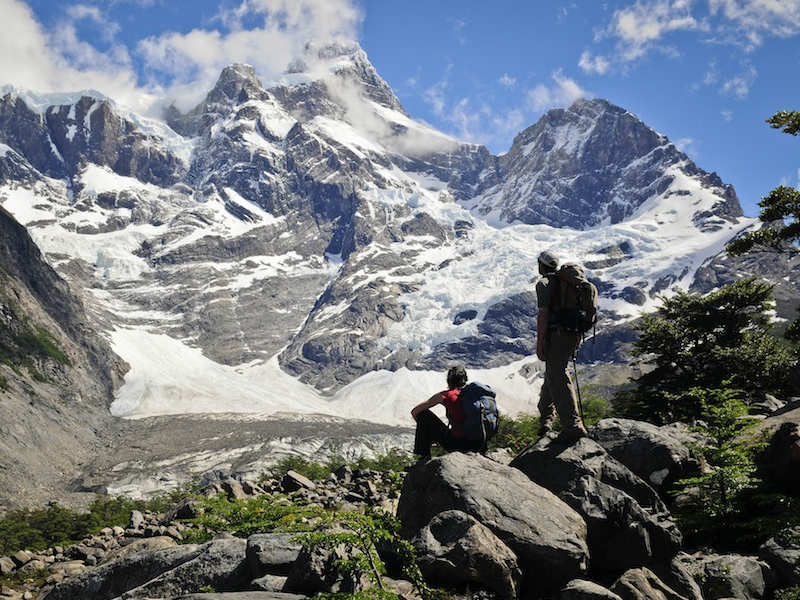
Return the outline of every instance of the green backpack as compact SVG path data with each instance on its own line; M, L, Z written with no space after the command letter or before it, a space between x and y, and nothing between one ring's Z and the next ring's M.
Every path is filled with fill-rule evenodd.
M551 297L550 309L555 318L555 322L565 330L584 334L594 327L598 318L598 291L595 285L588 280L582 267L573 263L565 263L552 276L552 281L555 285Z

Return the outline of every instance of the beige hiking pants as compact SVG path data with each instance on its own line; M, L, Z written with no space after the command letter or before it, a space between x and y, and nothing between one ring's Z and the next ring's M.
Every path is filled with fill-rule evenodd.
M552 429L557 410L563 432L568 435L586 432L578 411L577 395L568 373L569 363L580 342L581 337L579 333L566 332L559 329L550 330L547 341L544 383L541 389L538 407L540 414L540 423L542 428Z

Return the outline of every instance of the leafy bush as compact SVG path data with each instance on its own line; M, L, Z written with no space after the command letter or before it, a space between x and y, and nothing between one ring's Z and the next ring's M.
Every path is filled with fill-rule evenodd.
M715 389L694 388L682 394L687 402L697 406L702 420L693 428L704 438L704 443L696 445L692 448L706 467L700 475L677 482L684 492L688 491L693 500L683 504L678 513L678 518L687 537L705 541L728 540L734 530L733 523L739 523L739 528L749 517L747 506L748 494L756 490L761 482L756 473L755 454L764 448L765 442L745 435L757 421L747 416L747 407L743 401L741 391L729 388Z
M413 456L407 451L398 448L394 448L385 453L372 458L361 457L349 465L355 469L366 470L366 469L378 471L384 473L401 472L409 465L413 463Z
M319 481L324 479L334 471L344 464L344 460L340 458L334 458L324 464L317 462L298 456L286 456L270 468L260 479L262 481L272 478L279 479L283 477L288 471L292 470L314 481Z
M519 452L539 439L540 420L538 415L522 414L512 418L501 414L499 419L498 430L494 437L489 441L488 448L491 450L505 448L515 453Z
M239 537L247 537L251 534L278 531L308 531L314 523L323 518L326 514L321 508L308 506L305 502L293 501L284 495L267 495L237 500L229 500L223 493L213 498L200 500L198 507L203 512L197 517L186 521L192 527L183 534L185 543L201 543L209 540L219 533L228 532Z
M780 590L776 591L775 596L775 600L800 600L800 586L796 586L791 588L787 588Z
M317 597L338 600L348 598L379 599L394 600L397 596L385 589L382 578L386 573L386 568L378 549L389 547L397 557L404 577L413 584L419 596L425 600L433 600L442 596L427 586L418 567L412 543L399 537L400 523L396 517L385 511L375 508L367 508L365 512L343 511L332 514L317 523L313 532L300 535L296 538L309 548L323 547L330 550L345 546L344 558L337 559L334 564L339 574L347 581L356 582L365 577L371 582L371 586L362 592L352 593L323 594Z
M650 369L634 381L634 388L618 393L613 404L625 416L661 424L677 421L689 422L700 416L700 405L692 400L691 390L695 388L720 389L725 381L743 392L746 402L770 392L779 396L790 390L795 358L787 346L769 333L770 323L767 312L771 305L773 286L752 279L735 282L705 296L681 292L670 298L663 298L660 313L645 315L638 326L639 336L633 351Z
M52 502L42 509L21 509L9 512L0 521L0 554L7 554L21 549L40 550L56 545L66 545L95 534L105 527L125 526L129 523L131 510L163 512L181 497L187 495L187 487L149 500L134 500L125 497L96 499L89 507L88 512L75 511Z
M1 375L0 376L0 390L7 390L8 388L8 382L7 378Z

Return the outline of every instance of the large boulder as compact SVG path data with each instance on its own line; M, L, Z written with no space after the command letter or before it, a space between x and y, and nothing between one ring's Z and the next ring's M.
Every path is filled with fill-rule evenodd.
M676 480L689 476L697 471L699 467L684 439L675 434L675 429L663 428L649 423L627 419L609 418L600 421L590 428L589 433L590 437L599 443L607 452L659 492L668 489Z
M247 540L246 554L251 577L255 579L268 575L288 575L291 567L298 557L302 547L301 543L292 540L298 534L290 533L252 534Z
M409 539L413 538L439 513L450 510L462 511L472 516L485 526L516 554L524 579L537 590L558 590L567 582L584 574L588 566L588 548L586 542L586 525L581 516L549 491L531 481L519 470L498 463L479 455L454 453L416 464L407 474L396 513L402 524L401 533Z
M612 592L606 588L596 583L585 580L577 579L569 582L561 591L559 598L562 600L621 600L620 596Z
M686 600L686 598L678 593L663 582L647 567L627 570L611 587L611 591L615 593L623 600Z
M764 543L759 550L759 558L770 565L773 570L778 588L800 586L800 526L783 532Z
M342 543L332 547L318 546L312 547L304 546L289 570L283 589L288 592L315 595L321 593L352 593L361 591L369 587L370 581L366 575L358 575L354 573L342 573L337 566L341 562L353 559L358 552L348 548Z
M587 523L589 544L593 571L618 571L647 564L656 561L669 561L680 549L681 535L665 506L653 489L589 438L583 438L571 445L543 437L539 442L527 448L512 461L511 466L523 472L533 481L550 490L579 513Z
M477 584L494 592L501 598L512 599L517 597L521 575L515 554L488 529L471 516L463 512L454 510L438 513L413 541L418 557L419 566L426 579L439 585L459 588Z
M110 600L124 595L125 599L172 597L183 594L200 592L203 587L210 586L219 591L234 591L247 588L250 580L245 557L246 542L240 538L216 539L203 545L188 545L127 555L58 584L44 597L48 600L72 600L76 598L90 598L94 600Z
M689 600L703 600L702 591L695 578L694 572L683 562L687 560L691 562L691 556L685 553L679 553L673 560L668 563L653 564L649 566L650 570L664 583L679 594Z
M791 494L800 495L800 479L797 475L800 471L800 423L788 421L782 424L772 436L769 445L761 455L760 462L769 479L781 489Z
M705 600L720 600L724 598L736 598L742 600L760 600L774 587L772 583L773 575L768 564L753 557L732 554L728 555L706 554L699 553L682 556L681 561L693 574L696 580L700 583Z

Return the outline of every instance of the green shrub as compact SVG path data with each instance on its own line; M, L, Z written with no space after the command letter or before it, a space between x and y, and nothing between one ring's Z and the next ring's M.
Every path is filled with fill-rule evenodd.
M800 586L796 586L791 588L787 588L780 590L776 591L775 596L775 600L800 600Z
M17 570L8 575L0 577L0 588L7 586L13 589L20 590L26 586L38 587L42 586L50 575L49 569L45 568L40 569L26 570Z
M382 578L386 573L386 568L377 549L388 547L397 558L405 578L412 583L418 595L424 600L434 600L443 596L428 586L423 578L417 563L414 548L410 542L399 536L400 524L396 517L381 509L367 508L365 512L345 511L330 514L315 525L314 531L296 537L308 548L320 547L332 550L344 546L346 556L335 561L335 567L345 581L358 581L365 577L371 582L370 587L362 592L350 593L323 594L317 597L332 600L359 598L368 599L394 600L397 596L385 589Z
M540 438L539 434L540 420L538 415L522 414L512 418L501 414L499 420L497 433L490 441L487 447L491 450L503 448L508 449L514 453L518 453L526 447L536 442Z
M324 479L343 464L344 460L339 458L335 458L324 464L308 460L299 456L286 456L277 463L268 469L266 473L261 477L261 481L271 478L280 479L290 470L294 471L314 481L319 481Z
M8 382L7 378L1 375L0 376L0 390L7 390L9 386L8 387Z
M308 506L305 502L292 500L284 495L264 495L253 498L230 500L223 493L213 498L200 500L198 507L202 512L198 517L185 521L192 527L183 534L185 543L201 543L209 540L219 533L227 532L239 537L247 537L252 534L279 531L306 531L326 514L321 508Z
M368 458L362 457L351 463L351 468L364 470L368 469L378 471L382 473L401 472L414 461L413 456L407 451L397 448L393 448L386 453L378 455L373 458Z

